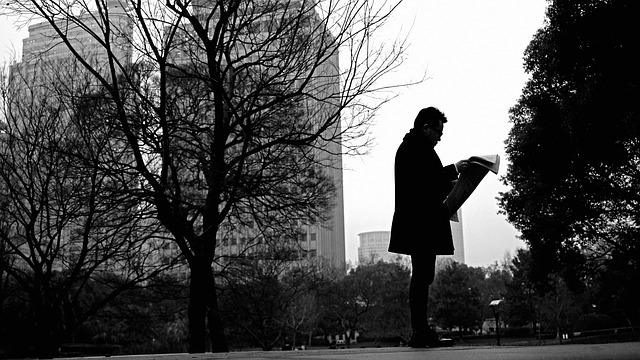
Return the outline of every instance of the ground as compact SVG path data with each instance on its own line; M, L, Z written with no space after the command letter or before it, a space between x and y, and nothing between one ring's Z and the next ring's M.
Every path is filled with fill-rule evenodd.
M405 347L367 348L335 349L324 349L300 351L247 351L212 354L170 354L148 355L116 356L109 357L109 359L126 360L146 360L150 359L167 360L241 359L260 360L285 359L296 360L417 360L431 359L446 360L530 360L538 359L551 360L597 360L601 359L624 360L640 360L640 341L631 342L600 344L568 344L525 346L456 346L448 348L424 349L413 349ZM107 359L103 357L93 357L90 359Z

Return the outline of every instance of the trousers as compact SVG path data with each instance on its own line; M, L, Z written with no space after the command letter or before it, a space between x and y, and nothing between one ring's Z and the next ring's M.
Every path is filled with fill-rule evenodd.
M420 254L411 256L412 271L411 275L409 296L410 298L411 323L412 329L415 334L426 334L428 330L428 303L429 287L434 280L435 274L435 269L436 255L428 254Z

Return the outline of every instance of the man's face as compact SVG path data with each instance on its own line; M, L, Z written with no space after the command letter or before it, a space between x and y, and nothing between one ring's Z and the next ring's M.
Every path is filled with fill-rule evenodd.
M441 121L437 121L436 125L430 126L427 125L423 126L423 131L426 136L428 140L430 145L433 147L440 141L443 131L443 122Z

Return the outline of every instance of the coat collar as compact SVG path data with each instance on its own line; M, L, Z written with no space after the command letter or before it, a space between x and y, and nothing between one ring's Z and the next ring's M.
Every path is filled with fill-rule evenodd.
M434 150L434 148L430 146L426 135L422 132L415 128L411 128L409 132L404 135L403 141L410 143L410 144L425 148L430 150Z

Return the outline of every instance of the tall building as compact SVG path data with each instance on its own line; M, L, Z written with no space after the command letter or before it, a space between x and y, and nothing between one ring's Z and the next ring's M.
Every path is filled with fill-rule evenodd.
M241 38L229 52L231 57L220 61L236 62L237 67L257 78L282 70L273 66L270 62L277 63L279 49L273 52L268 47L280 42L271 40L261 43L274 35L271 31L279 26L278 22L291 18L284 12L291 12L295 18L297 11L302 11L305 15L295 36L301 36L307 31L317 31L319 18L314 9L303 9L305 2L296 0L280 2L246 2L252 8L245 11L252 19L249 25L238 19L238 26L247 29L233 34ZM311 225L300 226L300 232L295 240L300 251L300 256L306 258L321 258L333 267L345 269L344 205L341 142L332 141L317 146L313 153L317 161L323 165L321 170L332 181L335 188L335 195L326 221ZM189 72L206 73L197 69L203 68L204 49L193 40L194 35L189 33L191 29L186 25L182 32L178 31L175 35L175 44L169 57L171 62L177 65L176 78L180 81L189 77ZM254 245L260 241L260 235L250 224L246 226L231 226L235 229L230 232L221 230L218 234L217 254L227 259L259 248ZM319 65L307 86L308 91L317 91L321 93L340 94L338 53L336 50L330 57ZM329 101L305 100L300 116L311 120L320 119L336 99ZM204 22L215 23L219 12L211 12L211 4L204 0L193 0L192 9L199 19ZM324 130L328 133L341 134L339 119L334 126ZM304 71L293 75L304 79ZM300 72L304 65L299 68L293 66L293 72ZM243 61L254 63L244 67ZM287 79L285 83L300 81ZM293 76L285 71L282 76ZM263 55L270 60L260 60ZM329 98L321 95L316 98ZM211 31L216 27L210 26ZM265 61L263 67L261 61Z
M358 264L367 264L379 261L392 262L403 261L408 261L407 257L393 253L387 251L390 239L390 231L372 231L358 234L359 239L358 258ZM441 256L438 258L449 258L460 263L465 263L462 215L462 213L460 209L457 214L459 221L450 221L454 247L454 254L450 256Z
M379 261L390 262L406 261L408 256L392 253L387 250L389 245L390 235L390 231L371 231L358 234L359 241L358 254L358 264L368 264L375 263Z
M322 170L333 182L335 189L335 195L328 219L324 222L302 227L298 243L305 257L326 259L328 263L335 267L345 269L344 215L341 142L329 142L318 154L319 161L327 166ZM74 56L48 22L33 25L29 27L29 36L23 40L23 48L22 61L12 67L12 73L28 78L38 76L38 72L50 65L74 61ZM85 14L83 20L87 28L82 28L71 23L67 30L67 35L73 47L95 67L103 70L103 75L108 74L108 63L109 57L102 45L90 33L95 32L99 36L103 25L90 14ZM121 60L119 66L125 67L132 63L132 44L134 25L125 7L127 2L122 0L106 0L109 10L113 41L113 58ZM323 74L314 78L310 88L339 93L339 72L338 55L337 50L329 60L321 64L318 70ZM255 232L245 227L239 227L231 234L220 235L218 254L237 255L250 240L255 237ZM177 47L172 53L172 59L175 64L188 64L194 53L203 56L200 48L194 49ZM305 116L312 118L323 111L324 104L318 104L308 101ZM176 246L164 244L161 249L165 252L165 258L175 257L180 251ZM194 7L201 7L201 11L206 12L206 1L193 1ZM335 126L326 131L341 133L339 120ZM188 35L184 44L193 44ZM255 32L265 28L255 27ZM159 256L158 261L167 260Z
M8 85L13 98L6 105L11 111L11 123L15 130L28 125L30 131L22 133L26 136L45 130L51 132L51 138L42 137L46 141L58 135L63 139L59 145L64 146L66 141L72 141L74 135L67 122L78 113L81 95L91 94L98 82L78 61L67 45L49 22L40 22L28 27L28 37L24 39L20 62L12 64L9 70ZM126 237L116 231L110 232L93 224L90 231L83 233L87 228L85 215L75 208L68 211L40 211L38 231L30 236L42 240L38 246L45 247L48 241L52 256L54 270L61 270L74 264L80 252L95 252L90 256L97 254L97 242L104 242L111 234L123 241ZM103 46L99 44L100 36L104 38L102 25L97 13L84 13L77 16L83 27L71 21L56 23L64 32L70 44L84 59L108 79L110 72L107 65L109 57ZM119 0L107 0L106 5L109 9L111 34L111 51L119 61L116 68L130 66L132 51L130 42L133 32L133 24ZM121 268L116 255L105 261L96 255L101 263L96 269L110 271ZM55 208L58 194L47 193L48 186L37 190L46 193L52 200L44 199L49 207ZM28 242L19 234L13 238L18 243L22 243L21 251L26 254L34 250L28 248ZM61 182L60 186L70 186L70 176L55 179ZM131 234L136 233L136 239L143 239L142 235L138 237L138 229L132 229ZM91 112L89 100L83 111ZM101 214L95 216L113 216L115 212ZM49 108L58 109L57 113L44 111ZM121 211L138 211L135 207ZM52 185L52 191L61 191ZM111 246L115 247L119 244L114 241ZM104 219L104 223L113 224ZM17 151L22 148L13 148Z
M21 65L33 67L40 62L65 62L74 59L73 54L47 21L28 26L29 36L23 40L23 47ZM65 24L60 28L66 28L66 35L71 45L86 59L99 67L104 66L105 71L108 63L108 55L103 47L99 42L100 37L104 37L103 32L103 25L96 14L88 13L77 16L84 26L82 27L72 22ZM132 50L130 41L133 35L133 21L127 14L127 9L123 7L127 1L117 0L107 0L107 6L109 10L109 20L112 44L111 48L115 59L119 60L122 66L126 66L131 62ZM96 34L95 38L92 34Z

